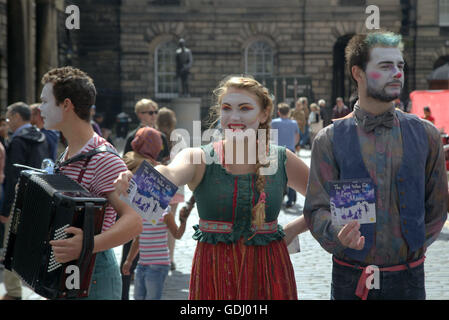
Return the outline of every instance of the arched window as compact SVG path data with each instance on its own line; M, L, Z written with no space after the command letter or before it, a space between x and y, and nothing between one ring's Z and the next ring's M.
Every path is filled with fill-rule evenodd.
M178 82L176 76L176 52L177 46L175 42L171 41L162 44L157 47L155 53L155 92L156 98L173 98L178 96Z
M270 45L263 41L255 41L249 45L246 49L245 56L245 72L254 76L257 80L261 81L268 77L271 77L273 74L274 65L273 50Z

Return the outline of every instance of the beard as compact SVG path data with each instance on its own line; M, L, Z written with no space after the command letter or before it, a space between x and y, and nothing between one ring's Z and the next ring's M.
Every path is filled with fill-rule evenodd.
M380 89L369 86L367 88L367 96L374 99L379 100L383 102L390 102L396 99L400 96L402 89L402 85L400 90L396 93L387 93L386 91L386 87L388 84L387 85Z

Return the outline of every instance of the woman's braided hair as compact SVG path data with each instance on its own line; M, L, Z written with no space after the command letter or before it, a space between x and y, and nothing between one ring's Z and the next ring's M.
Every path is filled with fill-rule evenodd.
M230 76L221 81L218 87L213 91L216 101L216 103L212 111L215 115L215 123L219 120L219 115L222 99L228 89L232 88L245 90L255 95L259 98L260 104L262 111L267 111L268 117L264 123L260 123L258 129L265 129L266 135L266 146L265 155L268 155L269 142L270 138L269 134L273 111L273 101L267 88L250 76ZM252 223L255 225L260 227L265 221L265 189L266 179L264 175L260 174L260 169L269 163L262 164L258 156L256 162L256 188L260 195L258 201L252 210ZM257 148L257 155L260 154ZM256 147L259 148L259 142Z

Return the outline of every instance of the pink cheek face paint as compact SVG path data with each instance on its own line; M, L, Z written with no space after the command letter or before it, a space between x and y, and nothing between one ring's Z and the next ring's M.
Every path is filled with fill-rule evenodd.
M380 73L376 72L371 72L370 74L369 72L369 77L370 77L375 80L377 80L381 78L383 76Z

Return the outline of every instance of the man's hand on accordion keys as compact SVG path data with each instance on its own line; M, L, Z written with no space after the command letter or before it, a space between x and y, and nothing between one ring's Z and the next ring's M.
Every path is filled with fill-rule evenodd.
M73 237L67 239L59 240L53 240L49 242L52 246L56 261L60 263L65 263L70 261L77 260L80 256L82 250L83 238L83 230L75 227L70 227L64 230L67 234L73 234Z

